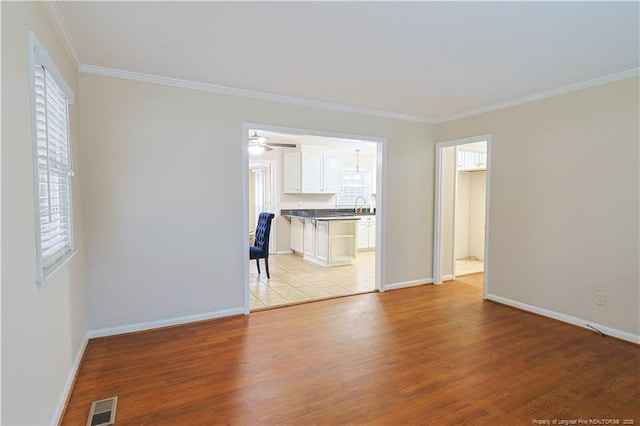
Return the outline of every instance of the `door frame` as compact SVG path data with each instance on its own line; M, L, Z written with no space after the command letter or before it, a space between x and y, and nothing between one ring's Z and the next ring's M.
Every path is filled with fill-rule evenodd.
M269 184L271 189L270 193L269 202L274 211L278 209L278 204L277 204L275 195L277 178L276 161L272 160L256 160L255 163L259 163L263 165L270 165L270 175ZM276 221L272 221L272 233L270 239L270 254L276 253L277 241L277 225ZM249 172L254 168L248 167ZM249 158L249 163L253 162ZM247 190L248 188L248 182L247 183ZM248 206L247 207L247 213L248 211Z
M489 248L490 204L491 176L492 148L492 134L486 134L466 138L447 141L436 143L435 148L435 189L434 212L434 237L433 260L433 283L437 285L442 284L443 280L442 267L443 254L442 217L443 179L442 173L443 169L442 163L443 149L471 143L487 141L486 183L485 206L485 233L484 274L483 297L485 300L488 293L490 279L489 270L489 259L490 255Z
M301 135L307 135L356 140L376 143L377 148L376 157L376 231L375 286L377 291L384 292L385 288L383 284L385 275L385 242L386 216L385 212L386 198L386 183L387 139L383 137L314 130L280 126L261 123L242 122L242 140L243 196L243 216L244 222L242 239L247 240L249 233L248 190L249 156L247 148L250 130L260 130ZM249 245L244 243L243 280L244 314L248 315L250 311L249 253Z

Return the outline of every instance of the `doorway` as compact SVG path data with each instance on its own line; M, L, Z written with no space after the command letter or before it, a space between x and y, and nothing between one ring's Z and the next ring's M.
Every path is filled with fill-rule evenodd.
M247 315L255 306L257 281L261 281L260 290L265 292L265 300L274 295L277 303L280 296L286 296L287 302L303 302L363 292L361 279L366 280L370 290L384 291L381 284L383 275L385 214L383 209L385 193L384 181L386 148L386 138L333 133L258 124L244 123L243 128L243 150L245 173L245 209L246 236L252 229L250 215L254 214L260 203L256 197L262 198L258 187L262 187L262 172L251 167L261 158L272 160L271 177L278 174L271 191L273 202L269 211L275 214L272 224L269 263L272 277L268 280L263 272L260 276L249 261L247 248L244 272L244 310ZM341 196L317 193L292 194L288 186L292 175L284 165L293 156L284 154L300 151L300 145L317 144L328 147L332 154L322 153L325 159L337 153L342 158L341 175L337 180L344 187L348 174L356 174L363 180L371 180L374 197L363 203L361 197L355 196L356 207L375 207L373 215L367 222L367 248L363 240L358 242L357 252L362 253L352 265L322 267L308 262L304 256L294 253L290 231L297 219L281 215L281 210L302 209L348 209L348 193ZM247 148L250 140L255 139L255 133L266 138L265 147L260 156L250 155ZM299 292L304 290L309 300L303 299ZM304 278L309 283L301 283L297 278ZM313 146L306 158L312 158ZM287 290L286 286L296 287ZM279 227L277 232L272 227ZM322 279L322 284L316 281Z
M453 232L454 236L453 247L454 255L452 279L460 276L483 272L484 266L485 219L486 187L486 141L445 148L445 150L455 150L455 161L456 167L454 179L454 217Z
M250 244L252 243L253 235L253 230L255 230L260 212L270 212L274 210L275 202L276 162L271 160L250 160L249 165L248 188L249 196L248 200L249 226L249 231ZM273 253L277 244L276 240L277 236L277 223L273 222L271 236L269 243L269 252Z
M489 282L488 273L488 246L489 204L491 144L491 134L444 142L436 144L436 176L434 223L434 257L433 262L434 284L439 284L447 280L455 280L456 276L484 272L483 297L487 294Z

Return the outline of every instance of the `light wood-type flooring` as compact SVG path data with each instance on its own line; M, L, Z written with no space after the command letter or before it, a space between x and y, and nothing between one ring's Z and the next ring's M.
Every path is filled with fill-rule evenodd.
M380 293L370 293L256 312L248 315L126 335L90 340L62 424L85 425L91 401L118 395L116 425L292 425L372 424L377 425L530 425L537 421L585 420L630 419L640 425L640 347L540 316L481 300L482 275L472 275L438 286L428 285Z
M466 258L462 259L455 259L455 271L456 277L460 277L466 275L483 272L484 270L484 261L473 258Z

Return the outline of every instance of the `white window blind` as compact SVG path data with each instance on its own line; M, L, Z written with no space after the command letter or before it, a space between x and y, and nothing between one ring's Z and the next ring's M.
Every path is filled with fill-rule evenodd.
M35 129L36 133L34 159L37 188L36 207L40 224L36 225L38 260L38 282L41 283L73 253L72 240L71 196L70 179L72 173L70 165L70 148L68 136L68 99L61 87L50 73L41 64L34 64L34 83Z

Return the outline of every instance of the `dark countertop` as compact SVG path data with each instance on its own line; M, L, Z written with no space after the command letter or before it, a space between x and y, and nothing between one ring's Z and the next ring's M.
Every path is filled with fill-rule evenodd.
M372 211L365 207L361 213L355 213L354 208L346 208L344 209L285 209L281 210L281 215L287 217L295 217L316 220L358 220L363 216L371 216L375 215L375 209Z

